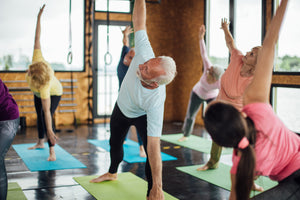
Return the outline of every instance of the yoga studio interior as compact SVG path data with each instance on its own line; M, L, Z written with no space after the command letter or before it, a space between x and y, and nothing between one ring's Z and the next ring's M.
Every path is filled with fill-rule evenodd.
M123 45L124 31L128 26L132 27L134 0L41 0L10 0L0 2L0 76L19 108L20 123L16 134L5 158L8 186L7 199L50 200L90 200L94 199L109 200L129 200L146 199L147 189L147 181L145 172L146 158L140 156L137 133L135 126L130 127L126 141L123 145L124 155L118 169L118 180L90 184L90 180L108 172L111 163L109 139L111 115L119 93L119 83L117 71ZM163 55L172 57L176 63L177 73L173 81L166 86L166 96L164 106L162 131L160 139L162 166L162 180L165 199L196 200L224 200L230 197L230 169L232 165L232 148L223 148L218 169L203 171L196 170L209 161L212 140L204 126L204 114L208 104L204 101L196 112L192 126L192 132L186 141L178 141L183 135L183 129L192 90L203 74L204 66L199 44L199 32L201 25L205 26L205 42L207 55L211 63L222 67L225 71L230 61L230 55L221 26L221 20L226 18L237 48L245 56L253 47L261 45L280 0L146 0L146 30L155 56ZM270 102L275 112L288 128L296 134L300 134L300 41L299 0L290 0L275 51L274 65L270 95ZM49 150L46 138L44 147L28 151L28 147L35 145L38 139L38 126L34 95L26 79L27 70L32 61L38 12L45 3L41 22L40 44L44 59L50 64L63 89L60 101L52 117L52 123L57 137L55 147L56 161L47 161ZM267 190L278 184L267 177L260 177L255 183ZM135 47L134 33L130 33L127 37L130 47ZM251 196L258 195L259 191L252 191Z

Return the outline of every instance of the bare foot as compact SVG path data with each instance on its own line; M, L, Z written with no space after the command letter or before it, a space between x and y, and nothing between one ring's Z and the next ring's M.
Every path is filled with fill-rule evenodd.
M253 183L252 190L262 192L265 190L263 188L255 183Z
M37 144L32 147L29 147L28 150L36 149L40 149L44 148L44 139L38 139L38 140Z
M181 138L177 140L180 142L182 142L187 140L188 138L184 136Z
M140 147L140 157L147 157L143 146L142 144Z
M105 181L112 181L117 179L117 173L112 174L108 172L102 175L97 178L90 180L91 183L97 183Z
M209 169L209 166L208 165L204 165L202 166L198 168L197 167L197 171L205 171Z
M50 161L55 161L56 160L56 156L55 152L54 147L50 147L49 154L50 152L50 154L47 160Z

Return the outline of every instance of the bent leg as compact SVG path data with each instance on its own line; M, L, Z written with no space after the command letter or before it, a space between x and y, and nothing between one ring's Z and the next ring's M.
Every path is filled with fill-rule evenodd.
M222 151L222 147L218 145L214 142L212 140L212 145L210 154L210 158L208 162L203 166L197 169L198 170L200 171L210 169L214 169L218 168L219 161Z

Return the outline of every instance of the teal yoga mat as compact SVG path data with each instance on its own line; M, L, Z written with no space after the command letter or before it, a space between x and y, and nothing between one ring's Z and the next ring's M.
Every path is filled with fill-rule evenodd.
M204 171L197 171L197 167L198 168L203 165L197 165L180 167L176 167L176 169L183 172L191 175L198 178L223 188L230 191L231 187L230 171L231 167L222 163L219 163L219 167L216 169ZM267 177L260 176L255 182L258 185L263 187L265 191L277 185L278 183L274 181L271 180ZM260 193L262 193L257 191L252 191L251 193L251 197Z
M130 172L127 172L118 174L118 179L114 181L106 181L99 183L91 183L88 181L99 176L92 176L74 177L73 179L77 182L86 190L97 199L106 200L137 200L146 199L147 189L147 182L139 177L135 175ZM165 200L178 200L176 198L165 192L164 191Z
M189 137L186 141L180 142L177 140L183 136L183 134L166 134L168 135L163 135L161 136L161 140L169 142L175 144L185 147L202 152L207 153L209 154L211 149L212 143L212 141L208 139L203 138L198 136L193 135L189 136ZM222 154L232 154L232 149L230 148L223 148Z
M49 156L49 148L47 143L44 144L45 148L44 149L40 149L28 150L28 147L31 147L35 145L34 143L30 143L28 144L20 144L12 145L15 150L30 171L37 171L58 170L67 169L82 168L86 168L86 166L79 161L66 151L58 145L57 144L55 145L56 161L46 161Z
M9 182L8 185L7 200L27 200L27 199L21 188L18 184L17 182Z
M129 163L146 162L146 158L144 157L140 157L139 152L139 145L138 143L128 139L124 145L123 144L124 154L123 160ZM103 140L89 139L88 142L98 147L100 147L107 151L111 150L110 149L109 141L107 140ZM177 160L177 158L167 154L161 152L161 157L163 162L164 161Z

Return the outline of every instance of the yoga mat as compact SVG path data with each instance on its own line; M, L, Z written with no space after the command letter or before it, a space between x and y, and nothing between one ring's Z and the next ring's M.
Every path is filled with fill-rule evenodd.
M27 199L23 192L21 188L18 184L17 182L11 182L9 183L8 184L8 189L7 196L7 200L27 200Z
M34 143L30 143L28 144L20 144L12 145L15 150L30 171L39 171L56 170L67 169L82 168L86 168L86 166L79 161L66 151L58 145L56 144L54 148L55 149L56 157L56 161L47 161L47 160L49 156L49 150L48 143L44 144L45 148L44 149L40 149L28 150L28 147L31 147L35 145Z
M114 181L106 181L99 183L91 183L88 181L99 176L94 176L72 177L77 182L86 190L97 199L106 200L137 200L146 199L147 189L147 182L141 178L135 175L130 172L125 172L127 173L122 173L118 174L118 179ZM165 200L175 200L178 199L174 197L165 192L164 191Z
M212 140L206 139L198 136L192 135L190 135L188 139L186 141L180 142L177 140L179 139L184 136L182 135L184 134L166 134L168 135L163 135L161 136L161 140L162 140L172 143L189 148L195 150L209 154L211 149L212 144ZM232 149L230 148L223 148L222 153L223 154L232 154Z
M139 152L139 144L136 142L128 139L124 145L123 144L124 155L123 160L129 163L146 162L146 158L144 157L140 157ZM109 152L110 150L109 140L104 140L88 139L88 142L98 147L100 147ZM161 157L163 162L164 161L177 160L177 158L167 154L161 152Z
M176 167L176 169L183 172L208 182L223 188L230 191L231 187L231 183L230 172L231 167L222 163L219 163L219 167L217 169L211 170L201 171L197 171L197 167L198 168L203 165L197 165L181 167ZM265 191L279 184L275 181L270 180L268 177L260 176L256 181L255 179L255 183L264 188ZM251 197L260 193L262 193L257 191L252 191L251 193Z

